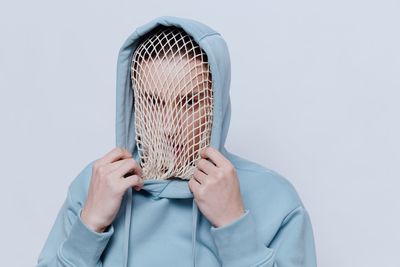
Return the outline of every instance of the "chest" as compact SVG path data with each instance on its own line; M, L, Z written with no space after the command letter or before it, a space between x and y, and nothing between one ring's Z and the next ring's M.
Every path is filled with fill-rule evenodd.
M192 199L169 199L165 198L153 199L143 194L136 194L133 199L131 214L131 220L129 233L125 233L125 212L126 204L121 206L120 212L113 224L115 231L103 254L103 267L122 266L124 261L123 248L124 241L127 234L129 235L128 250L128 266L138 266L142 267L149 266L166 266L187 267L193 265L193 245L192 232L195 226L192 210ZM197 221L195 245L196 255L196 266L219 267L220 265L214 242L210 233L210 223L199 211Z

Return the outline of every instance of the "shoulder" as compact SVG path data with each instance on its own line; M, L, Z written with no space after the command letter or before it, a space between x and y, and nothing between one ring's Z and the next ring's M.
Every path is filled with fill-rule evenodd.
M229 158L236 168L240 184L240 189L243 197L250 205L260 207L267 209L272 209L276 212L283 212L279 215L287 214L298 207L303 207L303 204L299 195L294 185L284 176L280 173L272 169L265 167L258 163L231 153L229 153Z
M279 239L294 240L300 235L310 237L310 232L312 229L310 222L310 218L306 209L303 204L299 195L293 184L288 179L278 172L247 159L234 155L230 153L229 157L236 168L240 184L240 190L245 207L249 212L249 220L254 220L259 236L266 246L270 247L273 241ZM283 233L285 228L286 236L278 235L279 232Z

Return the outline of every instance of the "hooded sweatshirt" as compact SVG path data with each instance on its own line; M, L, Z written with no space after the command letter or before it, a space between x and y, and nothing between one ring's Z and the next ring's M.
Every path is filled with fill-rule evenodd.
M206 25L194 20L169 16L161 16L137 28L122 45L118 55L116 93L116 146L128 149L136 161L140 161L135 141L135 132L133 94L131 87L130 67L133 53L140 42L141 37L159 25L180 27L196 41L208 56L213 81L214 106L210 145L219 151L235 166L245 211L240 217L226 225L215 228L199 210L186 180L175 177L168 179L146 179L141 190L137 192L129 188L125 193L118 213L112 224L102 233L94 232L86 226L81 219L80 214L87 197L94 160L86 164L69 185L67 195L38 258L37 267L118 267L143 267L163 266L186 267L192 266L203 267L225 266L230 267L316 267L316 257L313 232L310 217L293 185L279 173L228 151L225 146L231 115L230 88L231 72L228 48L221 34Z

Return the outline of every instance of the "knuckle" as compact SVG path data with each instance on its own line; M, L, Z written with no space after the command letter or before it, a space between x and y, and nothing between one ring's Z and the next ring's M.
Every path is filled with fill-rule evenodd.
M197 192L197 196L198 200L203 200L204 198L205 192L203 188L204 187L200 187Z
M132 158L131 158L133 163L133 167L138 171L138 175L142 176L140 175L144 174L142 172L142 168L141 168L139 163L135 160Z
M230 175L235 175L236 173L236 169L231 165L229 165L226 169L227 173Z
M141 182L141 180L138 175L133 175L132 178L134 185L139 185Z
M205 160L204 159L200 159L198 162L198 166L200 167L204 167Z
M201 160L200 158L197 162L197 168L201 168Z
M139 166L138 165L138 163L134 160L136 159L130 158L129 157L128 161L130 165L130 166L135 167Z
M223 179L225 176L223 172L224 171L218 171L216 174L216 178L221 179Z
M141 178L137 175L132 175L125 179L129 179L129 182L128 183L132 186L142 186L143 184L143 182Z
M93 163L92 168L92 170L97 171L97 170L100 166L100 164L99 160L97 160Z
M123 153L125 151L120 147L115 147L115 149L114 150L119 153Z
M144 183L144 180L142 176L139 176L138 178L140 182L140 183L143 187Z
M106 175L106 168L103 164L103 166L99 166L97 169L97 174L101 177L107 176Z
M194 190L193 185L193 179L190 179L188 183L188 185L191 191L193 192L193 188Z

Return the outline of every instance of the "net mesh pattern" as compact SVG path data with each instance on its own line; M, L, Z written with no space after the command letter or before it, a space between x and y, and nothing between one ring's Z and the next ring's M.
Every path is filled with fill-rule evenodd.
M197 162L200 158L199 151L210 144L213 109L213 97L211 73L206 54L192 38L191 36L181 29L176 27L168 27L159 29L144 40L135 51L132 58L131 71L132 87L134 96L136 143L140 157L140 162L144 179L167 179L171 177L177 177L183 179L191 179Z

